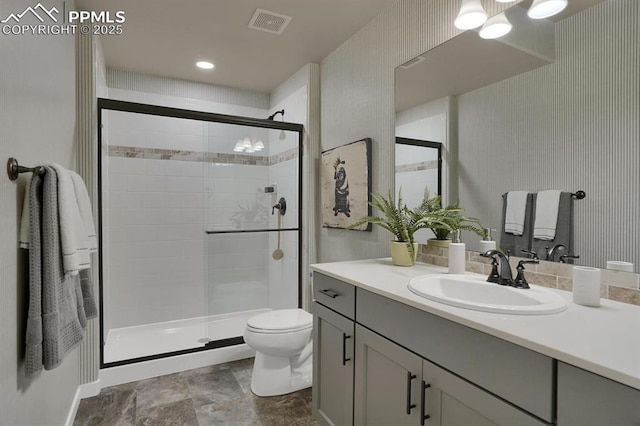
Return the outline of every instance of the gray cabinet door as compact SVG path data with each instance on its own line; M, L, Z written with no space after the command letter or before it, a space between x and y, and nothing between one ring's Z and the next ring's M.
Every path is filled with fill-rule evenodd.
M558 366L558 426L635 426L640 425L640 391L559 361Z
M420 408L420 386L422 374L422 359L416 355L363 327L356 324L356 353L355 374L354 421L356 425L385 426L420 425L419 412Z
M539 420L455 375L425 360L423 364L423 380L428 386L425 391L425 414L430 416L426 423L427 425L448 426L515 426L540 426L549 424Z
M353 424L353 394L354 322L315 302L314 307L314 321L313 328L314 342L313 365L313 382L312 397L314 418L322 425L348 426Z

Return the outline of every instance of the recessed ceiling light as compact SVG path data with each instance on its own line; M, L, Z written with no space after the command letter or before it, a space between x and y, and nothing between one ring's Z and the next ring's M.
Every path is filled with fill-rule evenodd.
M198 61L197 63L196 61L196 66L202 69L212 69L214 68L214 64L210 62L206 61Z

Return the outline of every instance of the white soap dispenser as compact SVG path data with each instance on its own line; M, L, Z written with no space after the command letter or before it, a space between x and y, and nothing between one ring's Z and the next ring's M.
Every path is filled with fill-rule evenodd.
M484 235L485 233L483 240L480 241L480 244L479 249L481 253L484 253L489 250L495 250L496 248L496 242L492 240L491 235L491 233L492 229L488 228L484 228Z
M465 264L466 248L465 244L461 242L460 237L460 230L458 229L452 232L452 240L449 246L448 269L449 274L465 274Z

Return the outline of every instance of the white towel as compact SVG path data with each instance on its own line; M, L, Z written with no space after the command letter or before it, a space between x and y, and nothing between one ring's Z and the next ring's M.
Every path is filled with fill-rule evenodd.
M89 241L78 206L74 184L69 171L58 164L54 163L46 163L50 166L55 169L58 179L58 196L59 218L60 236L63 255L64 274L73 275L78 274L80 269L86 269L90 268Z
M91 206L91 202L84 182L80 175L73 171L69 171L74 186L75 194L78 205L79 212L83 222L85 234L88 240L88 247L90 252L97 252L97 241Z
M560 190L547 190L538 192L536 200L536 207L534 227L534 238L542 240L551 241L555 238L558 215L559 210Z
M29 249L30 237L29 226L30 228L30 207L29 198L31 179L27 179L26 182L25 193L25 197L23 202L23 206L21 219L19 241L19 247L25 249Z
M524 235L523 234L526 210L528 191L509 191L507 194L507 201L505 217L505 232L518 236Z

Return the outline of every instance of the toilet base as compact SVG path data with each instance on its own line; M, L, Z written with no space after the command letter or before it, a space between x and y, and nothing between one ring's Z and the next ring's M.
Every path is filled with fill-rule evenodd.
M254 394L261 397L281 395L293 392L310 387L312 384L312 368L311 357L299 366L292 367L291 358L270 356L257 351L255 358L251 383L251 389Z

